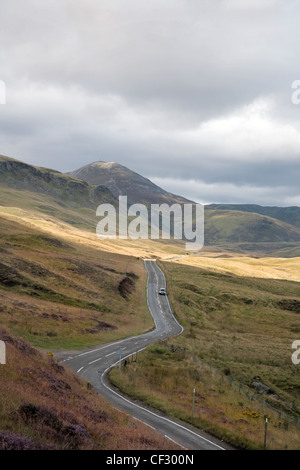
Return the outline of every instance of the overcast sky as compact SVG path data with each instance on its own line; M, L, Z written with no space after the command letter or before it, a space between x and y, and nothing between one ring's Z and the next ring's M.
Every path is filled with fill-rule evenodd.
M70 171L97 160L118 162L147 177L165 189L202 203L254 203L264 205L300 205L300 106L292 103L292 83L300 78L300 0L41 0L10 0L0 2L0 79L6 84L6 105L0 104L0 153L35 165Z

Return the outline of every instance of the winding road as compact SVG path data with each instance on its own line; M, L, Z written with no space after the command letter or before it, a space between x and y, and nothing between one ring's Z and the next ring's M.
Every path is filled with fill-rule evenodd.
M143 422L187 450L224 450L230 447L203 432L153 411L138 403L121 395L111 386L108 380L108 371L119 362L141 351L151 344L163 339L178 335L183 332L183 328L175 318L169 303L168 296L158 295L159 288L167 286L164 274L154 261L146 260L145 265L148 274L147 287L147 296L148 306L156 327L150 332L137 336L124 339L113 343L102 345L96 348L87 350L61 360L93 385L96 391L119 409L123 410L134 418Z

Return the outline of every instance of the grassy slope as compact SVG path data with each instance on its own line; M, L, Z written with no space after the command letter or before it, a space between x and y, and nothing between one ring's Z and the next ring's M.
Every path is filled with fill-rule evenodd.
M300 400L300 377L295 373L295 382L289 383L289 379L296 371L291 361L291 345L300 331L300 288L298 282L240 277L230 274L221 274L202 269L167 263L165 265L172 276L173 298L186 325L187 330L186 335L191 337L190 349L192 353L204 360L208 360L219 368L230 367L231 373L245 383L249 383L255 375L260 375L272 388L289 401Z
M66 243L54 237L5 219L1 219L0 244L1 255L0 268L0 296L1 300L0 323L30 341L36 346L47 348L79 348L93 345L147 330L153 326L147 307L145 295L145 275L143 261L131 256L124 256L94 249L88 246Z
M185 329L185 333L140 354L133 383L133 365L126 368L121 375L115 370L111 376L114 383L127 392L145 400L151 405L213 433L240 446L248 448L262 448L264 436L264 416L267 412L270 418L268 447L275 449L299 449L300 430L291 426L284 428L282 409L288 416L299 417L300 387L299 368L291 363L292 341L299 338L300 326L300 294L299 283L280 280L239 277L229 273L225 274L173 263L163 263L168 279L168 289L173 307ZM273 393L265 397L267 403L279 411L275 412L265 407L251 386L252 381L259 381L269 386ZM193 388L196 388L195 413L192 419L192 402Z
M296 206L288 207L265 206L261 206L253 204L212 204L207 206L207 210L214 209L222 210L241 211L255 213L265 215L275 219L277 219L300 228L300 208Z
M270 279L278 279L295 281L300 282L300 257L286 258L262 257L254 257L233 253L222 253L204 252L199 255L184 256L173 261L177 263L206 269L217 272L224 273L230 273L245 277L252 277Z
M75 208L90 208L95 209L101 203L116 203L116 200L108 189L103 186L90 185L83 181L55 170L26 164L20 161L0 156L0 181L2 186L27 192L31 192L45 195L50 198L54 198L59 205L64 208L72 207Z
M257 243L300 242L300 228L264 215L239 211L215 210L205 210L205 235L206 243L212 245L215 243Z
M241 254L247 253L251 255L255 254L259 256L288 257L300 256L300 230L298 226L275 218L270 216L252 212L246 212L235 210L227 210L211 209L207 208L205 211L205 244L207 248L214 245L228 249Z
M46 234L73 244L82 245L107 252L125 254L138 257L141 256L150 257L176 255L181 255L185 253L185 245L181 240L171 243L167 240L158 240L153 242L148 240L99 240L96 235L96 227L99 220L96 216L96 210L90 208L78 206L74 207L68 204L62 206L57 199L51 196L35 192L16 190L0 183L0 217L15 222L27 228L30 227Z

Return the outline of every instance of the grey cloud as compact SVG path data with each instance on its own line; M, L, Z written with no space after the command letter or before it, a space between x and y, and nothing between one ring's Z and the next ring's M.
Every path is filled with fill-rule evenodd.
M116 161L148 177L157 178L163 174L172 181L172 192L179 193L185 181L197 180L210 199L216 185L224 190L216 193L217 202L235 202L244 201L269 204L280 199L286 202L298 200L300 129L300 108L291 104L291 81L298 79L298 51L300 2L272 0L223 0L194 2L190 0L128 0L98 0L26 0L26 9L21 8L16 0L1 3L0 58L2 66L0 80L6 81L8 104L0 107L0 152L38 165L50 166L66 172L95 160ZM255 108L259 101L272 104L262 111ZM255 110L248 113L247 106L253 105Z

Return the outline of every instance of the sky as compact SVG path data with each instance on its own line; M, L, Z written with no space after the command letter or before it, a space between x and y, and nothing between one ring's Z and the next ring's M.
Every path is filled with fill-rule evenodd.
M291 87L300 77L300 0L23 0L0 1L0 95L0 153L32 164L67 172L96 161L115 161L149 178L164 189L201 203L247 203L271 206L300 206L300 104L294 99L297 89ZM5 84L5 105L3 98Z

